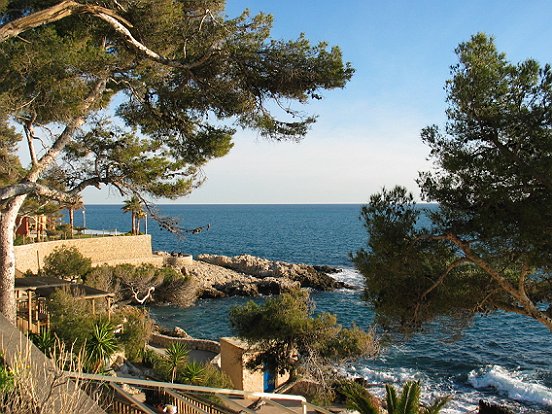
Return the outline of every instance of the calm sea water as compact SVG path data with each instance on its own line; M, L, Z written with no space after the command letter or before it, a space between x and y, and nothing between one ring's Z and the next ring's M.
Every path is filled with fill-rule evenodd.
M434 333L420 334L405 343L390 345L376 360L363 360L342 368L345 372L362 376L375 385L375 393L383 394L383 383L400 384L409 379L419 379L423 381L427 397L442 393L452 394L454 398L447 413L466 413L475 408L480 398L507 404L520 413L552 413L552 334L538 323L517 315L494 314L476 319L460 340L452 342ZM335 266L344 270L336 277L358 286L362 286L362 278L352 267L348 255L366 244L366 233L359 219L360 205L160 205L161 214L179 218L183 228L190 229L211 224L210 230L181 239L162 230L154 223L148 222L148 232L152 234L154 250L186 252L191 254L208 253L235 255L246 253L267 258L292 262ZM158 307L150 310L159 323L168 326L180 326L195 336L215 339L233 334L226 318L230 308L247 300L242 298L202 300L194 308ZM343 325L356 324L363 327L370 326L373 314L369 306L361 299L360 292L344 290L335 292L313 292L312 297L316 303L317 310L335 313ZM88 228L124 232L130 229L130 215L122 213L120 206L92 205L86 207L86 223ZM76 213L77 226L82 222L82 213Z

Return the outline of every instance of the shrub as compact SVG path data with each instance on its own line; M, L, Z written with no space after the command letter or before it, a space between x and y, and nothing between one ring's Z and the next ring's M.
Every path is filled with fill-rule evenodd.
M233 389L234 386L229 376L225 373L220 370L215 366L210 364L205 364L204 382L204 386L216 388L224 388Z
M62 246L57 248L49 255L44 259L44 266L41 272L45 276L61 278L61 279L73 281L80 280L86 280L86 277L91 270L91 259L85 257L80 253L76 247L70 247Z
M149 316L147 310L127 306L121 310L120 315L123 319L123 332L120 338L120 340L125 352L125 356L132 362L142 362L144 358L145 345L151 334L153 327L153 322Z
M50 297L48 303L48 310L50 314L52 330L67 346L76 346L78 350L83 345L87 338L91 335L94 323L94 318L91 318L91 307L88 301L75 299L67 289L57 289Z
M162 279L164 284L170 284L176 281L181 280L186 278L182 273L182 272L172 267L162 267L157 270L158 276Z
M107 265L103 265L94 268L87 276L86 280L86 284L97 289L114 293L114 274L113 267Z
M199 362L195 361L189 361L180 371L177 378L177 382L185 384L200 385L200 386L205 385L206 374L206 370L205 365Z

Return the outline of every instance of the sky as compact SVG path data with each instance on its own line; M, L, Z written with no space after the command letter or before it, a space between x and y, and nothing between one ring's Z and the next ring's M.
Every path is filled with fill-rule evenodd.
M481 31L494 36L497 47L514 63L532 57L542 64L552 62L552 1L528 0L400 0L375 1L369 0L227 0L227 15L234 18L247 8L254 14L262 11L274 16L273 39L295 39L302 33L314 43L324 41L340 47L345 61L349 61L357 72L344 89L323 92L324 99L299 108L304 111L318 115L318 121L301 142L274 143L265 140L253 131L237 130L235 145L228 156L210 162L202 171L208 180L190 195L174 201L156 200L162 203L366 203L372 193L397 185L404 185L418 197L419 191L415 181L419 171L431 169L431 163L427 159L428 149L420 140L420 129L431 124L444 125L446 107L444 85L450 74L450 66L456 63L455 48L461 42L469 40L471 35ZM114 191L89 189L84 192L85 203L103 204L120 203L121 199Z

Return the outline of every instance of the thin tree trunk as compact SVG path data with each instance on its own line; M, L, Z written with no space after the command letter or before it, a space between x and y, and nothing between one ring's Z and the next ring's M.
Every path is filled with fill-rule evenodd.
M134 235L136 234L136 223L135 214L133 211L131 214L132 227L131 230L131 234Z
M15 275L15 268L14 236L16 220L19 210L25 199L26 195L16 197L8 203L7 207L3 209L0 215L0 311L8 320L14 324L16 323L16 307L14 291Z
M71 238L74 238L74 210L73 208L69 208L69 214L70 228L70 232Z

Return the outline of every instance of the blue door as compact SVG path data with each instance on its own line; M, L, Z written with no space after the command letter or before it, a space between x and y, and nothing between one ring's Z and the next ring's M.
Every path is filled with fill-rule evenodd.
M263 379L263 391L266 392L270 392L274 391L275 387L275 373L272 369L271 370L265 362L264 368Z

